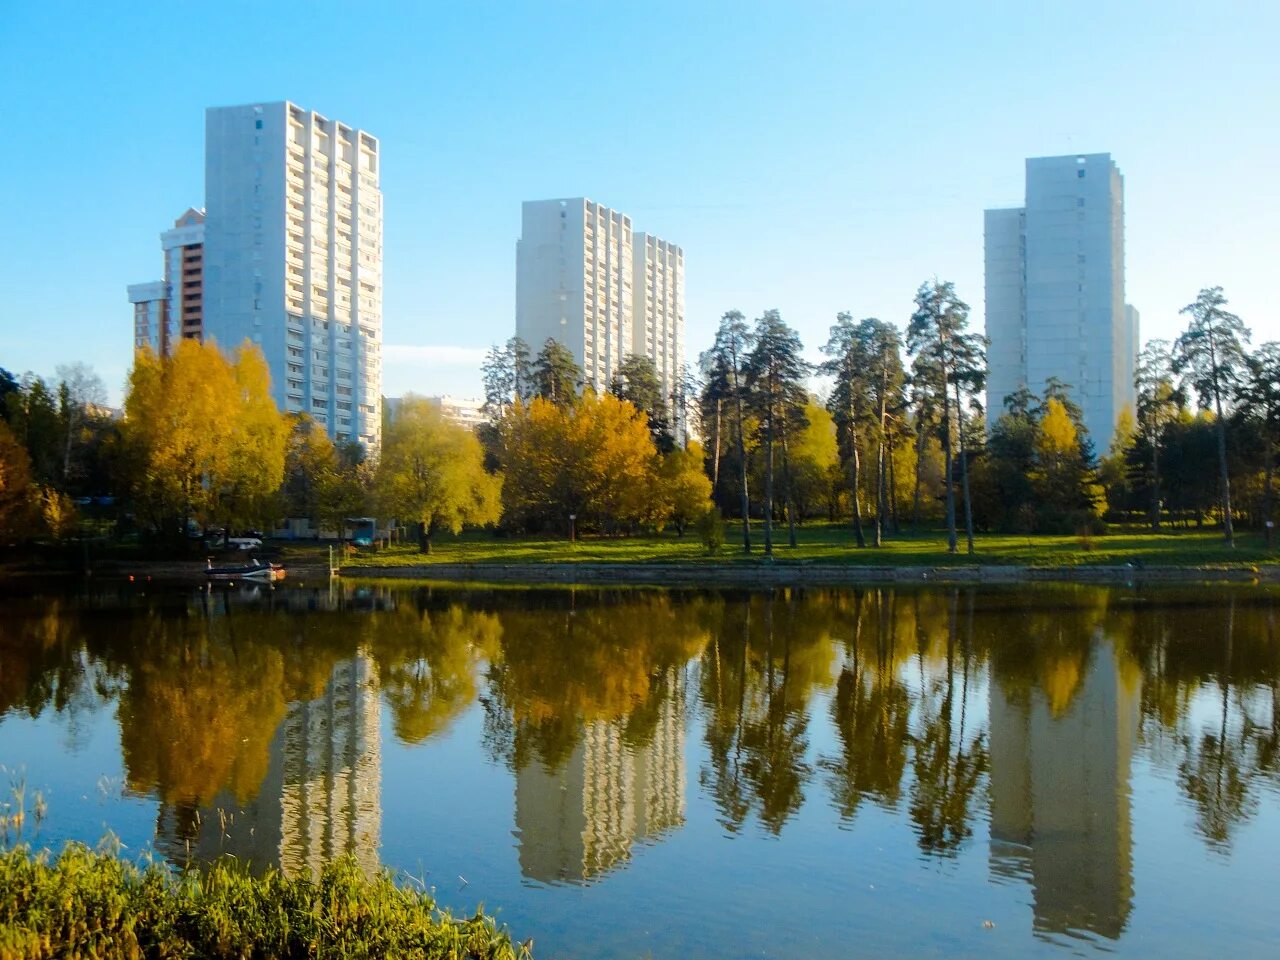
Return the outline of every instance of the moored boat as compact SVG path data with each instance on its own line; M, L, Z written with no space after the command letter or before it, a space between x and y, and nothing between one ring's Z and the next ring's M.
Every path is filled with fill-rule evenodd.
M247 563L222 565L215 567L211 560L207 560L207 566L204 572L207 579L218 580L237 580L241 579L262 580L276 580L285 578L285 570L283 564L264 562L254 558Z

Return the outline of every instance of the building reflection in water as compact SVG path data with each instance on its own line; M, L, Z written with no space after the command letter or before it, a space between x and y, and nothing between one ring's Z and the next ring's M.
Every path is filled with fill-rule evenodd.
M685 744L685 679L683 670L670 667L659 682L666 688L652 738L640 746L625 741L626 719L589 721L568 759L552 772L533 756L516 771L516 821L521 871L525 877L543 882L585 882L627 860L635 843L652 842L684 824L686 775Z
M365 872L378 870L381 826L379 701L374 664L362 653L335 665L320 697L291 703L270 744L268 771L254 800L242 803L229 791L222 791L209 805L198 808L181 804L161 804L155 846L173 862L184 863L229 853L259 869L276 866L289 876L318 876L324 864L341 855L352 855Z
M1137 669L1128 669L1111 642L1101 638L1093 645L1068 702L1054 702L1059 691L1048 692L1043 682L1020 689L1003 674L999 655L994 658L990 698L991 873L999 877L1016 877L1029 881L1033 890L1034 930L1046 934L1086 932L1115 940L1125 928L1132 906L1132 848L1129 777L1139 719L1140 681Z

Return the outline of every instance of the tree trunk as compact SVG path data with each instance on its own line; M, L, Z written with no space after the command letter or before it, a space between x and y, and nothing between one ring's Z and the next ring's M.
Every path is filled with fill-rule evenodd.
M1234 541L1230 487L1226 447L1225 422L1223 415L1221 399L1219 391L1215 388L1215 402L1217 418L1217 431L1221 492L1225 539L1228 546L1234 548Z
M1158 427L1152 440L1152 464L1153 478L1151 512L1151 526L1153 532L1159 532L1161 528L1161 507L1159 461L1159 454L1160 432Z
M766 458L765 467L765 486L763 510L764 532L764 548L765 556L771 559L773 554L772 535L773 489L773 414L771 408L766 415L765 454Z
M879 408L879 433L877 438L876 521L874 534L876 547L882 546L884 529L887 518L887 510L885 500L885 476L886 472L885 455L886 406L885 395L887 375L882 372L882 378Z
M714 432L713 473L713 498L717 504L720 502L719 473L721 454L721 434L722 398L717 397L715 409Z
M851 472L852 494L853 524L857 546L863 549L866 545L863 531L860 500L860 456L857 430L855 424L856 413L851 408L850 415L850 438L852 457L852 468Z
M430 525L428 522L419 522L418 527L419 552L425 554L431 554Z
M918 531L921 498L923 453L925 448L926 431L922 420L917 421L916 461L914 473L914 483L912 517L912 535L914 536Z
M1265 546L1268 551L1272 549L1273 543L1273 480L1274 452L1271 440L1268 435L1264 440L1264 454L1265 458L1263 523L1265 534Z
M797 545L795 529L795 507L793 487L789 458L788 437L785 418L782 423L781 433L783 464L784 500L784 509L788 526L788 538L790 548L795 549Z
M899 535L900 530L896 494L896 473L894 459L895 445L893 435L890 435L887 454L888 464L888 501L891 531L894 536Z
M942 414L945 496L945 517L947 529L948 552L954 554L958 552L957 540L953 470L951 423L947 385L948 376L945 361L941 365L941 376L943 405Z
M970 492L967 450L964 427L963 407L961 401L959 385L957 380L956 389L957 417L961 456L962 489L963 495L967 544L967 555L974 555L974 536Z
M745 452L743 403L741 393L738 388L735 375L734 391L736 402L737 440L740 474L743 545L744 553L751 554L750 520L749 515L749 495L747 481L747 464Z

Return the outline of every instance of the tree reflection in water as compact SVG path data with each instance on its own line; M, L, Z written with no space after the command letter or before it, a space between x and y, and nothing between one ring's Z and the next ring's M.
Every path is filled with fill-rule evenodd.
M341 584L328 588L194 593L97 586L81 596L9 597L0 624L0 711L34 717L54 710L74 740L103 709L116 711L128 790L160 800L159 830L174 857L209 846L204 830L220 810L257 824L287 822L291 804L366 826L349 835L376 847L371 819L349 813L356 801L316 793L320 767L287 766L304 744L325 743L330 792L376 775L377 742L365 706L385 703L396 739L416 745L447 734L477 702L483 716L483 750L513 773L523 868L535 879L582 882L626 861L635 843L670 835L685 818L687 727L696 727L697 783L730 837L750 828L781 836L816 789L849 828L867 804L907 819L923 856L950 859L972 842L984 815L991 814L992 869L1027 877L1037 885L1037 921L1046 931L1075 927L1114 937L1125 924L1129 887L1128 767L1136 749L1175 777L1195 829L1212 849L1228 854L1240 824L1257 814L1263 791L1280 789L1280 651L1274 596L1265 590L1151 593L1095 588L987 589L928 587L720 592L641 590L469 590L435 587L373 588ZM1094 902L1047 866L1049 850L1110 893ZM268 859L284 863L284 828L254 832ZM1072 779L1093 785L1080 803L1053 803L1054 785ZM1051 847L1050 823L1075 836L1075 847ZM1084 810L1101 826L1087 830L1069 817ZM1072 750L1098 759L1081 767Z

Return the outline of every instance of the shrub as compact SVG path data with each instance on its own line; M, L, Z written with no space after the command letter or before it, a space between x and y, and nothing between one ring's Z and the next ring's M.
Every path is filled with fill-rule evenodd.
M714 555L718 553L724 544L724 529L722 516L718 508L712 507L704 512L697 522L697 529L702 543L708 555Z
M517 946L484 915L459 920L437 909L428 894L397 885L386 872L367 878L351 858L328 864L318 881L288 878L274 871L255 879L237 864L217 863L207 870L178 875L156 863L138 865L72 843L55 859L19 847L0 854L0 959L88 956L109 960L147 956L159 958L324 957L375 957L513 960L530 956L528 946Z

